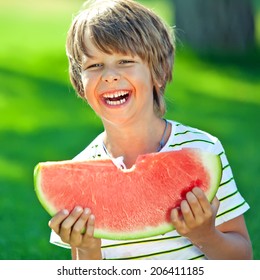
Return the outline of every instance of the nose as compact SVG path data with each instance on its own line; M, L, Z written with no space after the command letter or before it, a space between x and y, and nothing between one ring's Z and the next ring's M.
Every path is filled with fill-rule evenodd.
M120 75L116 70L112 69L107 69L103 72L102 79L103 81L108 83L112 83L118 81L120 79Z

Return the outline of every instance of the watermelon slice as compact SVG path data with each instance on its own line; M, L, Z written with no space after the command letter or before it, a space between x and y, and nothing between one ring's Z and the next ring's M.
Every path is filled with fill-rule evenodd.
M219 156L197 149L182 149L177 151L146 154L138 157L135 165L130 169L120 169L109 159L99 160L73 161L73 160L39 163L35 168L34 174L36 195L48 213L53 215L62 209L72 210L76 206L88 207L96 217L94 236L100 238L124 240L149 237L165 233L174 229L170 221L170 210L180 204L186 193L196 186L204 190L209 200L213 199L220 183L222 169Z

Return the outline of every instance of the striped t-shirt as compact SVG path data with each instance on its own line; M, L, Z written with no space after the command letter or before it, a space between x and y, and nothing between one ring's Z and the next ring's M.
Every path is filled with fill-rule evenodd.
M239 192L235 183L231 169L220 141L215 137L203 131L173 121L169 121L172 126L171 134L167 142L160 152L173 151L182 148L199 148L219 155L222 162L222 177L220 185L216 195L220 202L220 206L216 218L216 226L241 215L250 208ZM174 259L178 260L206 259L203 253L186 238L181 236L174 230L166 234L149 238L128 241L116 240L108 240L102 239L102 253L103 259L115 260L146 259L156 259L165 260ZM75 157L75 160L82 160L92 158L107 158L108 155L104 149L103 142L103 133L101 133L88 147ZM71 247L67 244L62 242L60 238L56 233L52 232L50 242L57 245L67 248Z

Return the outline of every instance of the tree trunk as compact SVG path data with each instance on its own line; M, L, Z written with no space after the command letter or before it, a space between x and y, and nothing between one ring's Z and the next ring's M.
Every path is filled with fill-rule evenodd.
M196 50L203 53L216 52L243 52L254 45L255 41L254 32L254 18L251 0L171 0L175 5L175 20L177 37L184 43L186 43Z

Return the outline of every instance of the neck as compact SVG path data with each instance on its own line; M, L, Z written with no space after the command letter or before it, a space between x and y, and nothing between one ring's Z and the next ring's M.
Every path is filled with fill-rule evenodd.
M169 124L166 130L165 120L159 118L155 118L155 119L147 121L143 119L133 124L122 124L118 125L104 124L105 132L104 143L108 152L111 156L115 158L123 155L126 167L129 168L134 164L138 155L148 153L157 152L160 145L160 141L164 138L164 144L169 137L170 133L170 128Z

